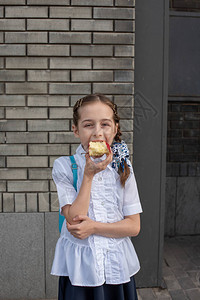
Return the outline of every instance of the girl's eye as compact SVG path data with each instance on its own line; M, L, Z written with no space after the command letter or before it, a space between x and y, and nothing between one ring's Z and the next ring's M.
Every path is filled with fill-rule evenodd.
M85 127L89 127L93 125L91 124L85 124Z
M107 123L103 123L102 126L109 126L111 125Z

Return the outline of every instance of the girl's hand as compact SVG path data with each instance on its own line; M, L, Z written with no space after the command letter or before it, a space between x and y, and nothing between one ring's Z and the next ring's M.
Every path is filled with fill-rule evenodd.
M84 174L89 177L93 177L96 173L101 172L101 171L106 169L107 165L112 161L113 156L112 152L107 155L106 159L98 163L93 162L88 154L85 155L86 160L85 171L84 169Z
M76 238L81 239L85 239L94 233L94 227L95 221L94 221L87 216L83 215L80 215L73 218L73 221L80 221L80 223L75 225L70 225L67 221L67 228L70 233Z

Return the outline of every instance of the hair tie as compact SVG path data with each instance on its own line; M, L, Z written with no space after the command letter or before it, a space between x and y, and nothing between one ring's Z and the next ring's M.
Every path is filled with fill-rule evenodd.
M122 169L122 172L124 172L124 163L126 162L129 168L131 168L131 166L129 162L129 151L127 146L125 142L123 140L120 142L114 142L112 146L111 147L113 154L113 156L112 167L118 171L120 165Z

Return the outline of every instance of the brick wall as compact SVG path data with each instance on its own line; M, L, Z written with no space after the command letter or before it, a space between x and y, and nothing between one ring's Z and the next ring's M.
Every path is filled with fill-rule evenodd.
M73 154L78 144L71 131L72 107L77 99L86 94L97 92L104 93L111 97L118 106L121 117L123 136L132 151L134 58L134 24L135 4L133 0L9 0L0 0L0 153L0 212L35 212L58 211L58 204L56 190L51 178L51 170L54 160L59 156Z
M167 158L167 177L192 176L200 176L200 103L198 102L186 103L188 102L169 102L168 107L168 135Z
M186 11L197 11L195 10L199 11L200 9L200 4L199 0L171 0L169 1L170 5L171 10L172 9Z
M166 191L165 214L165 235L167 236L200 234L199 212L200 180L200 102L193 101L181 101L177 102L173 101L168 101L168 130L167 153L167 166Z

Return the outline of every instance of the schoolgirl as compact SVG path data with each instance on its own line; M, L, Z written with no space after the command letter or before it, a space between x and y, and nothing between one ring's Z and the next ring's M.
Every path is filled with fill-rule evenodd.
M73 130L75 137L80 138L80 144L74 156L78 169L77 192L73 185L73 175L69 157L63 156L55 160L52 175L57 188L60 208L60 213L64 215L65 219L56 247L51 274L59 276L59 300L133 300L137 298L134 276L140 269L139 261L130 237L137 236L140 230L140 214L142 210L133 169L129 157L129 152L126 144L121 139L120 120L117 110L117 106L108 98L101 94L92 94L84 97L77 101L73 110ZM106 141L112 148L112 152L97 158L90 157L88 153L89 141Z

